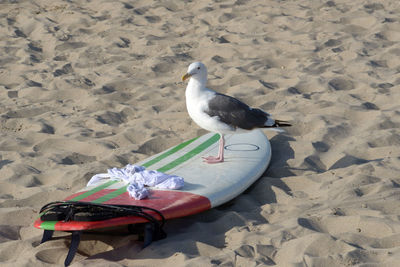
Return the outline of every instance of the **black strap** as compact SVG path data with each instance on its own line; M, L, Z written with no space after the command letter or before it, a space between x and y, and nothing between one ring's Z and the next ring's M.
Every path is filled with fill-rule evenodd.
M68 254L65 260L64 264L65 266L69 266L73 259L76 253L80 242L81 232L82 231L73 231L71 237L71 244L69 249Z
M144 230L144 243L142 247L143 248L147 247L148 246L152 243L154 236L154 230L151 224L146 224Z
M55 230L44 230L44 232L42 238L41 243L43 243L51 239L53 235L54 231Z

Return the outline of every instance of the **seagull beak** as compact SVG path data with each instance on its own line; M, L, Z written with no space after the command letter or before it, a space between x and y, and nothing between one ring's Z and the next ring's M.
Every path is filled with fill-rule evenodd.
M191 74L187 73L183 76L182 77L182 81L184 81L192 76Z

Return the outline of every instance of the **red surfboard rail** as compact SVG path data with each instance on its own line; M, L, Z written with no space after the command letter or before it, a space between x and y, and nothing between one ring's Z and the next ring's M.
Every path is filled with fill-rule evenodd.
M129 196L128 192L121 194L114 198L101 203L104 204L108 204L142 206L155 209L161 212L166 219L176 218L191 215L210 209L211 205L210 201L205 197L187 192L164 190L152 190L149 198L141 200L136 200ZM74 231L94 229L130 224L143 223L148 221L142 217L130 216L125 217L121 217L99 221L70 221L66 222L62 221L42 221L41 219L37 219L33 225L37 228L46 230L69 231ZM104 189L96 193L96 197L100 197L109 194L116 189ZM161 221L161 218L154 212L149 211L148 213ZM67 200L75 197L79 194L84 194L84 191L77 194L75 194L66 199ZM79 200L85 202L91 202L91 196L86 199Z

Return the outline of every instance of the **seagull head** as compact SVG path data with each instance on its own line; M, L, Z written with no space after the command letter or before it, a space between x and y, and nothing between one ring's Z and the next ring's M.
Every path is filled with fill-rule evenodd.
M189 78L192 78L197 80L200 82L205 83L207 80L207 69L205 65L203 63L199 62L194 62L189 65L187 72L182 78L182 81L184 81Z

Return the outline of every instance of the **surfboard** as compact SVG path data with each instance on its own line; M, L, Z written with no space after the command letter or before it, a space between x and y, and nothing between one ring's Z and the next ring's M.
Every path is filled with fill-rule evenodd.
M62 203L81 203L78 205L98 205L98 207L110 207L119 206L123 209L130 207L139 207L139 210L157 221L182 217L195 214L223 204L231 200L240 194L258 179L267 168L271 158L271 149L269 141L262 131L257 130L246 133L226 136L225 155L225 163L209 164L203 162L202 157L218 153L219 135L211 133L189 140L135 164L154 170L183 177L185 182L184 187L178 190L170 190L150 188L150 194L148 198L139 200L130 197L127 191L127 184L122 181L110 180L102 180L96 184L86 187L66 198ZM54 231L72 231L74 239L74 233L81 233L81 231L123 225L139 224L148 222L150 218L132 213L132 215L101 219L101 213L99 213L100 218L93 220L75 220L67 219L43 220L43 217L37 219L33 225L37 228L45 230L42 243L50 239ZM69 259L66 265L71 261L75 253L72 247L79 245L79 238L75 236L76 241L71 244ZM147 243L152 242L147 238Z

